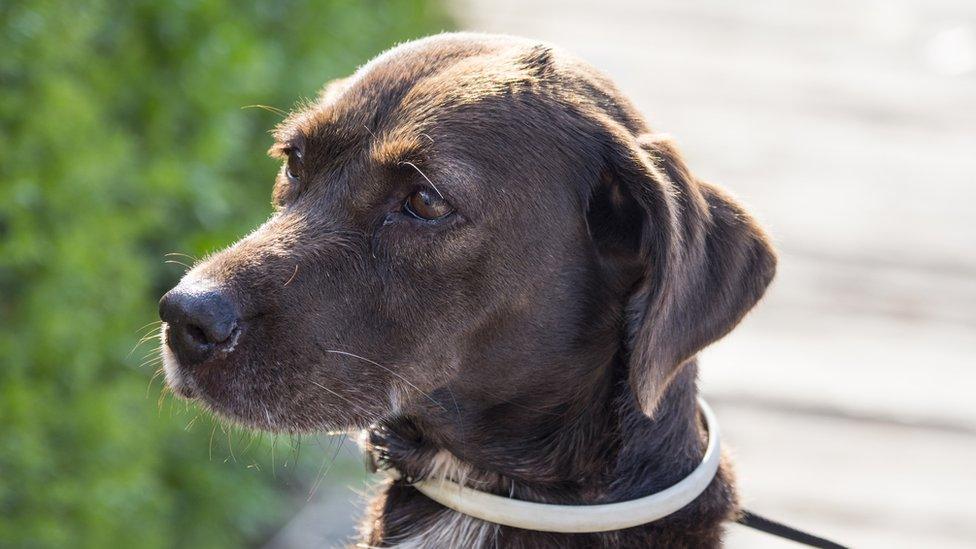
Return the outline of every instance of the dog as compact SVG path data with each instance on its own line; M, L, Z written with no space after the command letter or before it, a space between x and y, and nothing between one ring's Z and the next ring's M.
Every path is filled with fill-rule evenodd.
M760 299L774 275L776 259L768 238L749 214L724 191L693 176L668 136L653 132L633 105L596 69L553 46L514 37L463 33L439 35L396 46L345 78L328 83L317 99L296 110L276 128L270 154L283 162L273 190L274 214L244 239L196 264L160 302L166 380L173 391L249 428L288 433L367 429L365 446L403 474L404 480L388 481L374 499L363 524L362 542L371 547L720 547L725 523L740 512L728 457L704 493L675 514L644 525L605 533L562 534L519 529L482 521L441 506L420 493L408 480L445 478L485 491L534 502L590 504L630 500L665 489L688 475L701 459L707 435L696 408L696 353L729 332Z

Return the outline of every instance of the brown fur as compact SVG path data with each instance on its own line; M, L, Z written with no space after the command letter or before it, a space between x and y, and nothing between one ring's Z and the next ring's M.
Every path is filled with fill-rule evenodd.
M369 446L404 473L415 478L446 475L485 490L539 502L596 503L633 499L666 488L690 472L701 458L705 436L696 410L696 352L727 333L760 298L773 275L776 262L766 237L744 210L719 189L695 179L668 138L652 133L630 102L593 68L547 45L509 37L449 33L399 46L325 89L317 101L296 112L277 129L273 155L302 150L291 181L282 170L275 188L276 214L252 234L194 267L180 287L219 287L240 312L240 338L233 349L190 367L168 351L167 374L171 386L230 418L261 429L298 432L371 427ZM373 503L363 536L370 546L453 544L516 547L708 547L720 545L722 522L738 513L732 475L727 462L707 491L687 508L655 523L617 532L587 535L547 534L485 524L442 508L403 482L390 483ZM455 206L456 213L433 223L409 218L400 206L416 189L432 186Z

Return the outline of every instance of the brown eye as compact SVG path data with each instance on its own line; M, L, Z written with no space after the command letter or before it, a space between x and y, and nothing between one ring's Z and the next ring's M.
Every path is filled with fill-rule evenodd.
M411 194L404 204L404 210L410 215L419 219L431 221L445 217L453 213L454 209L445 199L432 189L422 189Z
M290 149L288 152L288 160L286 166L286 174L289 179L294 182L298 182L299 180L298 174L300 173L300 167L302 159L302 154L300 150L296 149Z

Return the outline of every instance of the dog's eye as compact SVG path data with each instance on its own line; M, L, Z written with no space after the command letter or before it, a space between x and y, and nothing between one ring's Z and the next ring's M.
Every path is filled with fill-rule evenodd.
M454 212L453 206L438 193L432 189L423 189L415 192L408 197L403 206L405 212L416 218L429 221L440 219L445 217Z
M302 158L302 154L300 150L295 148L287 150L288 158L286 168L286 174L289 179L294 182L298 182Z

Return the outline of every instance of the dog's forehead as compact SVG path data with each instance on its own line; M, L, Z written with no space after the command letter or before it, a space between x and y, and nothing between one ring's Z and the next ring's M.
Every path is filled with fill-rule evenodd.
M539 81L541 67L551 62L552 51L546 46L516 38L476 35L444 35L401 45L379 56L349 77L328 83L317 100L285 121L276 132L277 141L286 143L297 138L337 141L347 143L361 142L368 138L389 137L401 143L409 142L411 147L421 145L434 133L436 124L458 108L473 106L486 99L532 88Z

